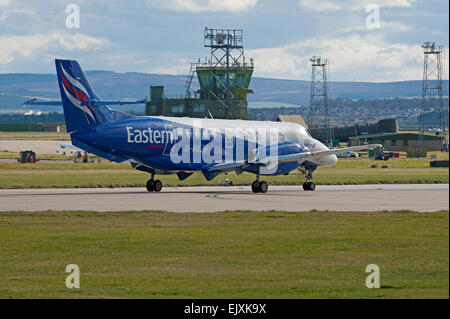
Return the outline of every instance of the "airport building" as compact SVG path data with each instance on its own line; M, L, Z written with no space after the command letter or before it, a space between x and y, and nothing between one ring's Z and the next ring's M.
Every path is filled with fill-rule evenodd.
M158 116L156 115L203 118L228 119L250 119L247 109L247 94L253 92L249 87L253 71L253 59L249 64L245 61L242 30L230 29L204 29L204 46L211 49L210 57L203 64L199 61L191 64L190 71L185 83L186 91L183 98L169 98L164 95L164 86L150 86L150 101L146 103L146 115ZM191 85L195 75L196 75L200 88L191 92Z
M419 145L418 143L419 137L419 133L381 133L377 134L370 134L355 136L349 138L350 146L362 145L366 143L371 144L377 143L383 145L387 151L407 152L411 152L418 149ZM444 137L437 135L426 134L428 135L424 135L423 146L423 151L441 151Z

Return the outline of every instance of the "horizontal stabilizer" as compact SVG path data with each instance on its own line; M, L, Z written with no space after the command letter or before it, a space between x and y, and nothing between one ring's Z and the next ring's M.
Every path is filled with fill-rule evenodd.
M42 105L53 106L57 105L61 106L63 105L62 101L38 101L35 99L31 99L33 100L29 100L21 104L24 105Z
M86 106L97 106L106 105L104 106L113 105L121 105L140 104L144 104L148 101L145 99L140 99L142 100L132 101L119 101L121 100L115 101L93 100L83 101L79 104ZM62 101L37 101L37 99L31 99L21 104L24 105L43 105L52 106L59 105L63 106Z
M83 150L69 143L59 143L58 145L62 148L68 148L78 151L83 151Z

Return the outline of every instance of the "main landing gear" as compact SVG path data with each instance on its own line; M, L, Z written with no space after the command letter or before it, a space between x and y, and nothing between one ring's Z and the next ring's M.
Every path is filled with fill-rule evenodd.
M264 181L260 181L259 179L260 175L258 173L257 175L257 180L252 183L251 187L253 192L256 193L266 193L268 189L268 184Z
M303 185L303 189L306 191L314 191L316 187L314 183L312 181L312 173L313 171L311 167L307 166L306 169L305 176L306 174L306 180L304 184Z
M146 184L146 188L148 192L160 192L162 188L162 182L159 180L154 180L154 173L152 173L151 178Z

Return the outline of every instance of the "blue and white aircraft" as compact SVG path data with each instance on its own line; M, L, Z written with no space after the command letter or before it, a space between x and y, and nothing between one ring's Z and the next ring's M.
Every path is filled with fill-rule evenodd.
M135 169L152 174L146 185L148 192L160 192L163 184L154 178L156 174L176 174L180 180L184 180L195 172L201 172L208 181L221 173L234 171L238 174L248 172L256 174L256 178L251 187L253 192L265 193L268 189L267 183L259 179L261 175L285 175L298 168L307 176L303 186L304 190L315 190L315 185L312 181L312 173L319 166L330 166L336 164L337 160L336 154L382 146L377 144L334 149L331 150L319 141L313 138L304 127L298 124L285 122L203 119L182 117L146 116L135 116L109 108L107 104L124 104L116 101L102 101L94 92L89 82L77 61L56 59L55 64L67 129L71 137L72 144L78 148L115 162L129 161Z

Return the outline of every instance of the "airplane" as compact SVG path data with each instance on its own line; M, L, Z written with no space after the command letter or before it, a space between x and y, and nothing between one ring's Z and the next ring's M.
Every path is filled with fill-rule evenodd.
M311 191L316 189L313 179L313 171L320 166L331 166L337 163L337 154L353 151L382 147L376 144L330 149L318 140L313 138L303 126L295 123L281 122L191 118L187 117L137 116L109 108L108 101L103 101L96 95L79 63L75 60L55 59L55 65L67 130L70 134L72 145L88 152L115 162L130 161L132 168L151 174L145 186L148 192L160 192L163 186L161 180L155 179L155 175L176 174L181 182L196 172L201 172L208 181L222 173L233 172L239 173L248 172L256 174L256 179L251 186L253 193L266 193L269 185L260 179L261 175L286 175L297 168L305 174L304 190ZM110 104L121 104L117 100ZM140 100L132 103L144 102Z

